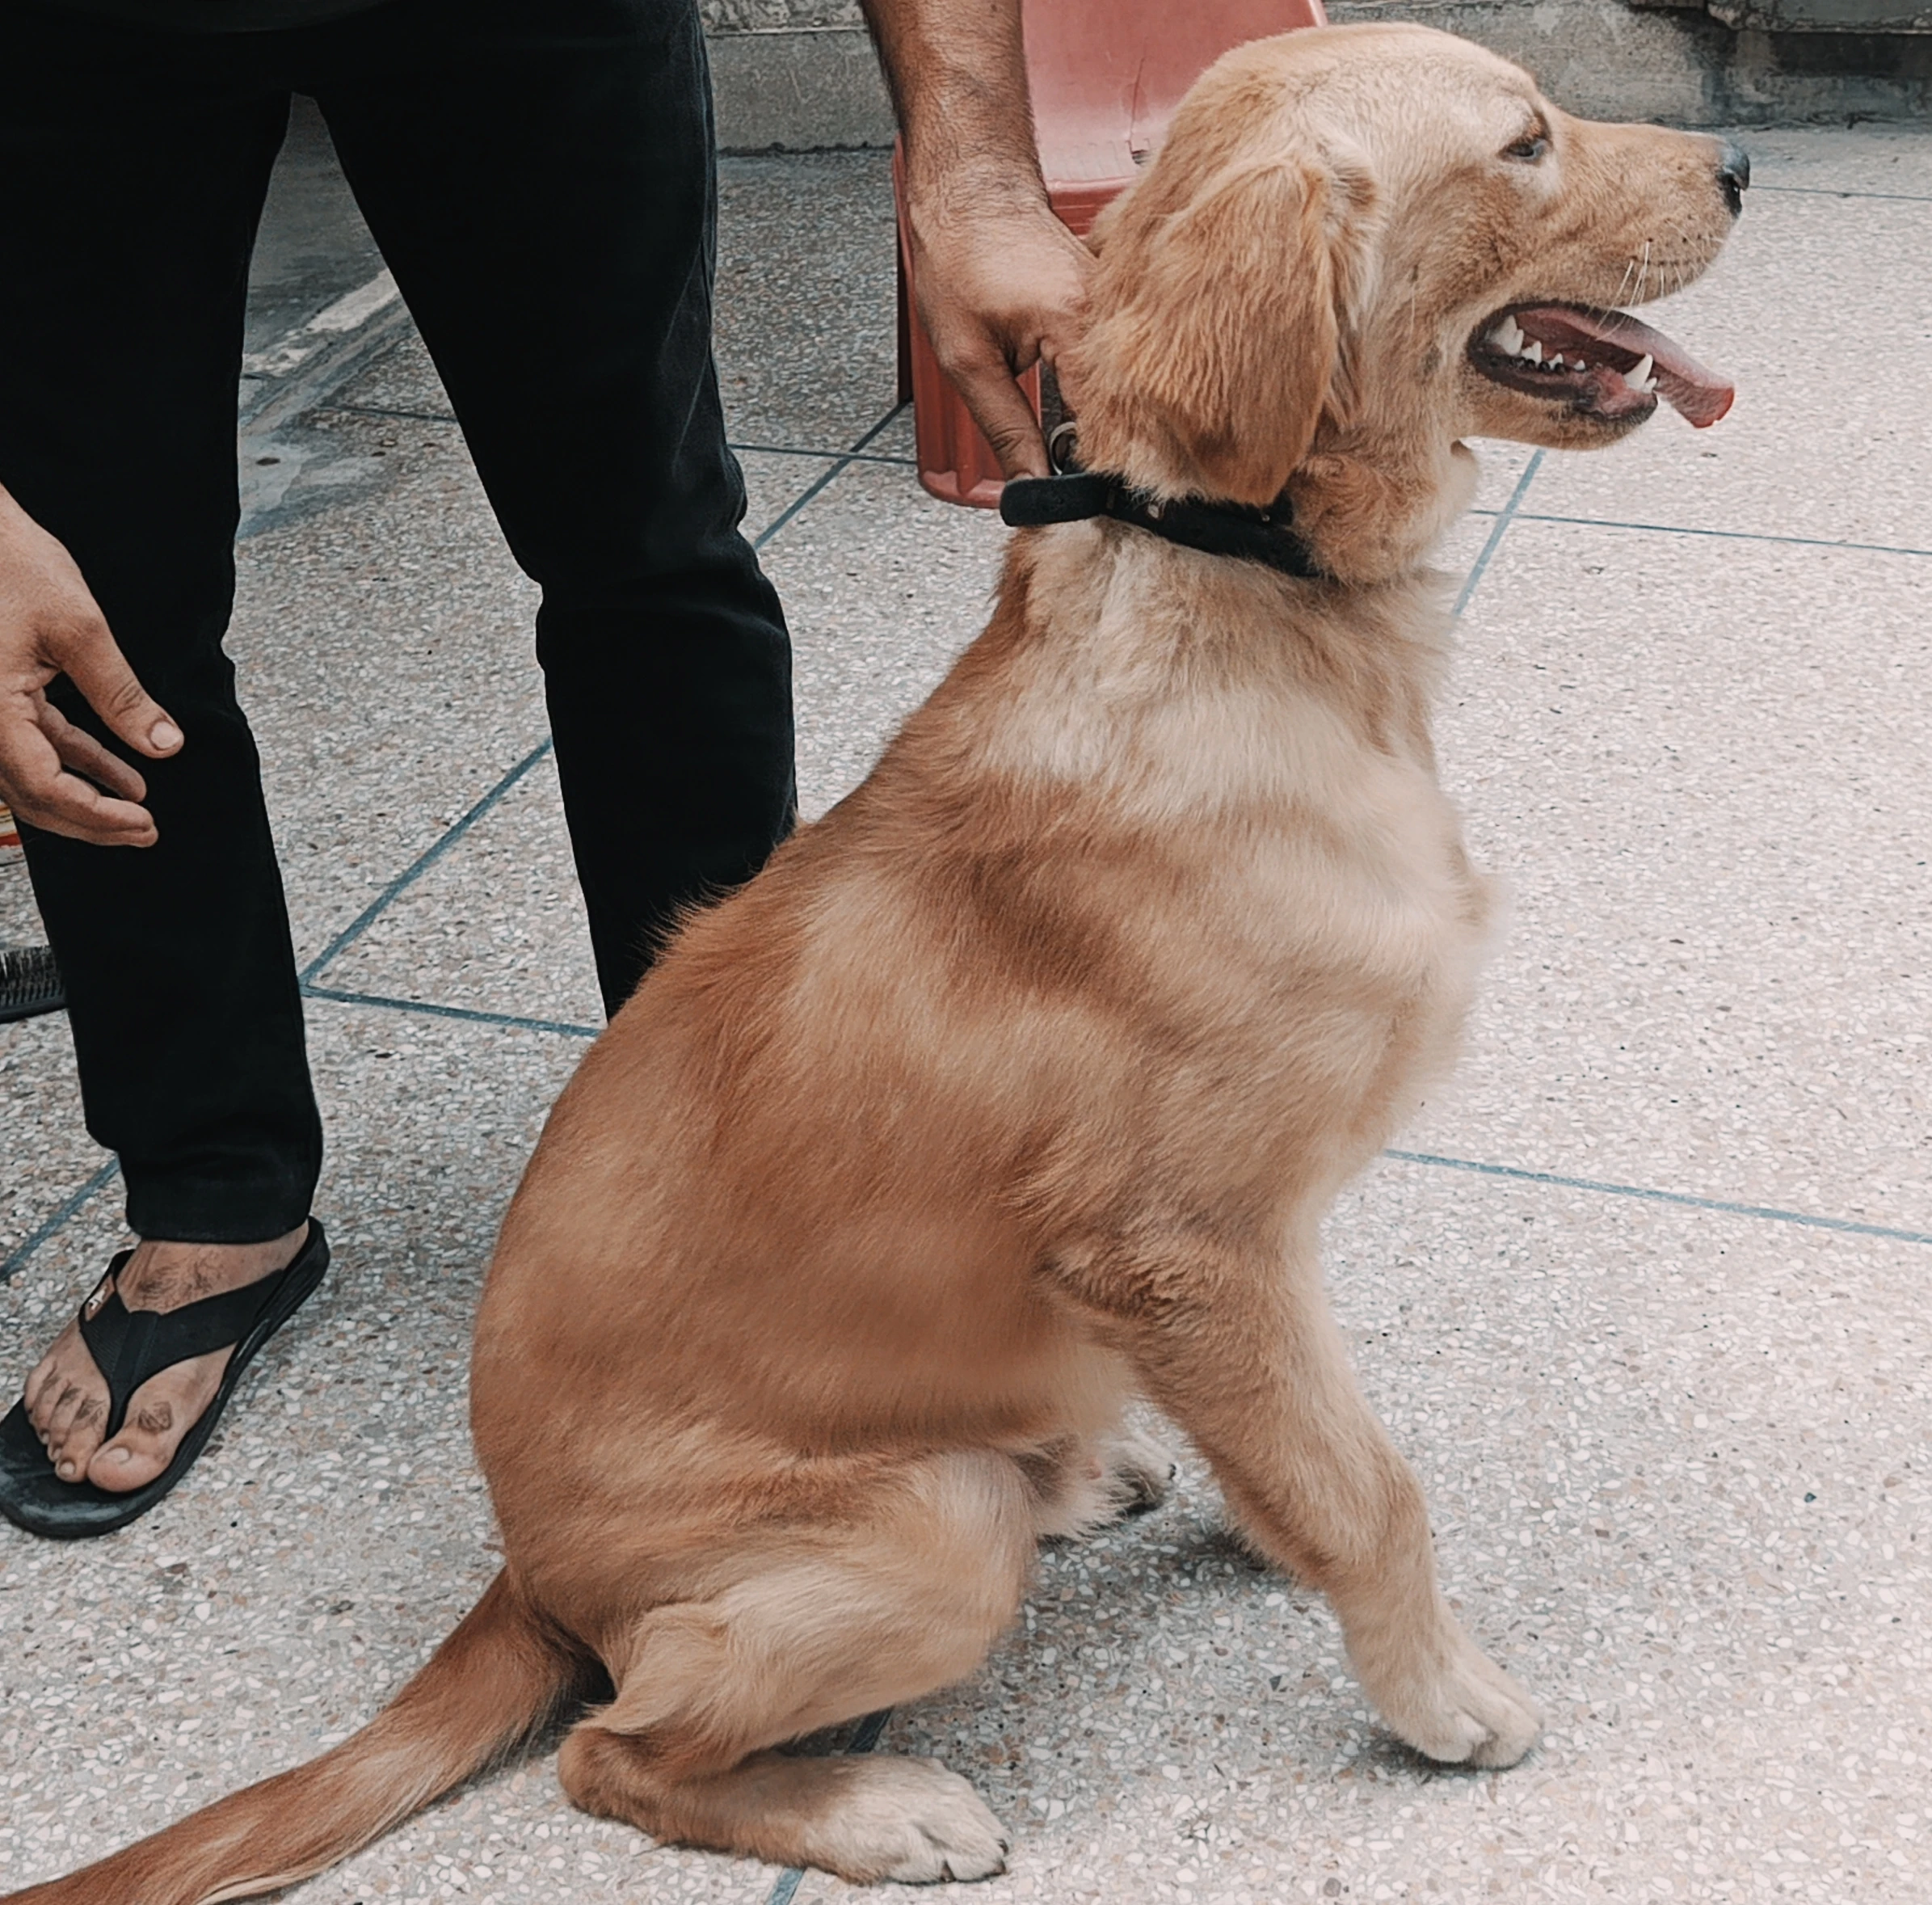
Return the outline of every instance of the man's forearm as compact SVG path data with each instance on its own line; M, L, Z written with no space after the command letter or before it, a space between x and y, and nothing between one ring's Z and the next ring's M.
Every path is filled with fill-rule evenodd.
M980 195L992 192L1038 200L1043 197L1026 85L1020 0L863 0L905 138L907 168L916 192L944 200L962 187Z
M1054 213L1041 175L1028 95L1020 0L862 0L887 73L905 141L907 187L903 212L920 314L940 365L961 394L1008 477L1046 474L1049 464L1032 404L1014 381L1042 359L1053 362L1076 329L1091 257Z

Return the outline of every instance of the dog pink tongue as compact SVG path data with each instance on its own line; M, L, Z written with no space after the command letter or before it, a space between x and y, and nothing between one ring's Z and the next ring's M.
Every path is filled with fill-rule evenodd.
M1585 313L1568 306L1551 306L1518 310L1511 314L1526 337L1542 343L1546 358L1557 351L1578 356L1593 346L1627 356L1633 364L1648 356L1658 394L1695 428L1706 428L1724 418L1733 402L1735 390L1728 381L1698 363L1667 336L1623 312ZM1607 369L1595 374L1602 386L1603 407L1614 412L1625 401L1614 386L1620 381L1620 371Z

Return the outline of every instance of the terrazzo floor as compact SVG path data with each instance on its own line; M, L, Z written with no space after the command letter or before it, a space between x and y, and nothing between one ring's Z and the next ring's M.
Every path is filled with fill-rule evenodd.
M1932 1897L1932 133L1860 129L1750 134L1757 180L1727 257L1656 320L1739 383L1735 415L1707 436L1663 417L1618 452L1568 461L1488 445L1483 504L1445 551L1466 584L1459 651L1439 733L1446 777L1513 900L1456 1082L1338 1207L1327 1231L1336 1303L1374 1398L1426 1483L1445 1580L1470 1624L1543 1700L1551 1731L1521 1768L1480 1776L1426 1768L1371 1722L1324 1607L1254 1565L1223 1531L1214 1488L1185 1448L1171 1504L1087 1544L1047 1549L1022 1623L971 1683L887 1719L875 1750L936 1751L971 1777L1015 1833L1010 1870L962 1899L1265 1905L1284 1900L1915 1902ZM528 643L534 595L503 550L427 357L393 313L359 356L313 359L242 445L252 496L232 648L266 755L332 1150L318 1203L339 1242L331 1279L269 1351L188 1484L132 1530L78 1548L0 1530L0 1888L55 1874L346 1734L417 1667L493 1572L489 1519L464 1430L465 1332L494 1228L541 1119L599 1018ZM890 184L882 155L726 160L719 301L721 366L760 544L798 640L802 800L809 817L840 796L983 621L1002 530L919 491L894 390ZM568 1809L544 1751L435 1807L290 1900L830 1902L852 1887L651 1843ZM64 1019L0 1027L8 1165L0 1188L0 1345L16 1380L122 1237L112 1169L84 1136ZM270 224L250 344L265 356L374 269L305 120ZM0 943L34 935L23 879L0 867Z

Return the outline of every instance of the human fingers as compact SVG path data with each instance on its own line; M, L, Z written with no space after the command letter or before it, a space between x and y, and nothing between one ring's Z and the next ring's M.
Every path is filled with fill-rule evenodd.
M1012 369L1003 356L977 353L955 360L947 368L951 379L1008 478L1049 475L1050 466L1041 431L1030 401L1017 382Z
M962 215L952 207L928 213L915 227L921 314L940 365L959 392L1008 477L1047 474L1050 467L1031 403L1015 380L1042 359L1055 362L1077 339L1092 256L1043 202Z
M69 680L112 731L131 747L154 758L166 758L183 745L183 734L163 709L146 693L89 596L88 612L67 618L45 633L41 642L43 652Z
M100 845L149 845L158 836L148 810L130 799L112 798L65 766L51 737L36 717L35 702L23 697L0 697L0 797L18 817L38 828Z
M0 693L29 695L44 689L54 675L65 672L119 738L139 752L158 758L174 753L182 744L181 733L163 709L148 695L122 653L80 570L65 546L0 489Z
M57 709L43 701L40 714L41 726L64 767L98 784L106 792L132 803L145 800L147 786L142 775L85 731L69 722Z

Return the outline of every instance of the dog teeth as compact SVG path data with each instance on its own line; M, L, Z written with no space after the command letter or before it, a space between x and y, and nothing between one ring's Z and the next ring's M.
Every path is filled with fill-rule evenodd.
M1651 374L1654 361L1651 355L1647 354L1634 366L1623 374L1623 381L1628 388L1639 391L1651 391L1656 389L1656 381Z
M1551 354L1546 360L1542 343L1529 338L1513 318L1505 318L1492 327L1484 340L1491 348L1522 364L1555 372L1568 370L1586 373L1590 367L1580 355L1568 361L1560 352ZM1634 379L1649 370L1648 358L1629 376Z

